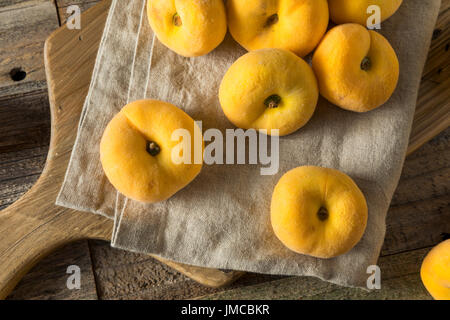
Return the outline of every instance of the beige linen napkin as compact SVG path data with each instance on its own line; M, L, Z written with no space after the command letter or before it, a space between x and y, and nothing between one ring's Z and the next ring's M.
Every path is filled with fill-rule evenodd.
M218 99L218 86L228 67L245 52L229 35L213 53L197 58L185 58L177 55L166 48L154 37L147 20L144 0L122 1L114 0L112 4L100 47L92 80L81 119L78 134L64 182L56 203L62 206L104 215L115 219L112 246L138 252L149 253L183 263L207 267L231 269L273 274L315 276L338 284L350 286L366 286L368 266L376 264L384 238L386 213L401 172L413 118L419 84L441 0L405 0L399 11L389 20L383 23L381 33L387 37L398 54L401 72L398 87L391 99L382 107L369 113L359 114L342 110L321 99L316 113L306 126L294 134L281 138L279 146L280 156L278 173L274 175L260 175L260 169L266 165L205 165L201 173L191 184L167 201L155 204L144 204L125 198L112 187L103 173L99 159L99 142L104 129L111 118L129 101L144 98L152 98L168 101L183 109L196 120L202 120L203 129L216 128L225 134L225 130L233 127L221 110ZM367 229L360 243L348 253L336 258L324 260L293 253L284 247L272 233L269 210L272 191L279 178L290 169L302 165L315 165L336 168L349 174L361 188L368 202L369 214Z

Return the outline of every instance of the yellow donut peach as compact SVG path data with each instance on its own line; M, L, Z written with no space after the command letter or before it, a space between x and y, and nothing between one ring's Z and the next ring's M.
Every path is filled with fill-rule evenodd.
M352 23L357 23L365 26L367 25L367 21L371 14L367 12L370 6L376 5L380 8L381 18L381 23L393 15L398 9L402 3L403 0L328 0L331 20L337 24Z
M437 300L450 300L450 238L434 247L427 255L423 261L420 272L421 278L424 285L433 298Z
M188 184L200 173L202 166L202 161L195 161L194 139L201 136L201 131L193 119L180 109L169 103L153 100L139 100L126 105L110 122L107 126L102 137L100 145L100 158L103 169L107 177L113 186L124 195L135 200L151 203L166 200ZM173 155L179 148L180 144L189 145L178 139L172 139L174 132L178 129L183 129L190 133L190 145L192 150L181 149L180 153L191 151L191 160L180 163L174 160Z
M158 39L166 46L173 51L185 57L192 57L204 55L215 49L223 40L226 34L227 30L226 12L223 0L148 0L147 7L147 13L150 24Z
M372 110L387 102L396 88L399 76L399 63L395 52L386 38L374 31L369 30L358 24L344 24L333 28L326 34L313 55L312 66L319 82L319 90L321 95L334 104L345 109L357 112L364 112Z
M294 169L286 173L278 182L273 192L271 206L271 223L276 236L286 247L295 252L320 258L331 258L344 254L354 247L360 240L365 230L368 216L368 208L363 194L353 180L345 174L337 170L311 166L302 166Z
M315 48L326 31L329 21L329 13L327 0L227 0L227 10L229 30L235 40L245 48L250 51L265 48L280 48L292 51L301 57L305 56Z
M229 68L222 81L219 92L219 99L223 110L228 119L236 126L245 129L266 129L268 134L277 135L272 129L278 129L280 137L296 131L306 124L312 116L318 101L318 90L317 81L311 68L305 61L289 51L282 49L261 49L247 53L241 57Z

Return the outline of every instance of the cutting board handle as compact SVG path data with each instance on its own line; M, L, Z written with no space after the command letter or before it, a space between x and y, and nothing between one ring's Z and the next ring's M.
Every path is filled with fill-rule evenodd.
M23 276L40 260L45 256L54 250L70 241L71 237L67 234L63 233L58 229L54 227L60 220L61 215L52 218L48 213L43 211L48 208L33 205L32 198L27 194L20 200L8 208L0 212L0 299L6 298ZM29 190L34 193L36 190Z

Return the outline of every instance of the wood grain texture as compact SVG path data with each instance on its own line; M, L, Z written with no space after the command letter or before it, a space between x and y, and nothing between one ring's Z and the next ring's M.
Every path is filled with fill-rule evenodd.
M410 299L430 300L431 297L424 288L421 282L419 273L421 262L430 248L423 249L385 257L379 258L379 266L381 270L381 289L377 290L367 291L360 289L342 287L311 277L289 277L260 284L237 289L223 291L223 292L205 296L200 298L207 300L229 299L233 300L248 299L275 299L302 300L329 299Z
M420 149L416 147L423 139L416 139L423 131L419 125L431 119L426 113L419 117L421 110L432 109L441 102L448 107L448 97L445 92L449 93L448 74L448 45L449 41L448 14L449 0L444 0L439 19L434 37L425 69L418 104L423 106L417 110L409 151L417 151L408 157L399 187L388 215L386 240L383 249L383 255L404 252L408 250L434 245L442 239L442 233L450 233L448 215L449 211L448 177L444 174L448 168L448 153L450 141L450 131L446 131ZM91 241L90 245L99 298L108 299L134 298L139 299L152 298L190 298L225 290L205 288L145 255L139 255L109 248L106 242ZM16 156L10 152L7 164L3 162L5 152L0 154L0 205L6 206L16 199L33 183L42 167L42 162L27 159L28 155L39 153L42 160L45 159L45 147L38 146L35 151L32 142L22 150L19 143L15 148L13 139L8 141L9 151L15 152L20 163L17 167L13 164ZM275 288L280 277L246 274L232 286L238 292L242 290L242 297L252 297L245 294L247 286L270 281ZM38 279L30 277L22 282L32 291L39 292L41 287ZM49 107L38 101L46 100L46 94L41 91L41 99L30 98L30 108L40 104L42 110ZM89 5L91 1L62 1L58 1L60 16L64 6L77 3ZM62 259L70 259L73 253L70 245L57 252ZM16 96L11 99L3 101L0 108L9 102L12 113L14 106L20 106L20 96ZM45 260L33 271L46 270L50 275L54 270ZM14 294L13 298L31 298L19 286ZM59 297L73 298L62 283L60 283ZM48 129L48 108L46 117L42 112L33 114L42 121L46 120ZM3 186L8 186L13 195L2 198ZM418 278L404 278L400 276L399 285L404 285ZM9 183L2 175L10 177L9 170L15 171L14 182ZM11 87L6 95L21 91ZM410 267L418 266L419 261L410 261ZM0 149L3 142L2 138L6 131L1 131L0 136ZM384 297L393 297L397 293L390 291ZM321 297L320 286L317 286L317 297ZM80 250L86 250L85 257L89 253L86 245ZM297 296L299 291L294 291L290 297ZM28 135L27 129L23 128L22 134ZM9 1L10 4L27 1ZM27 112L24 107L21 111L22 115ZM28 86L26 90L33 90L33 86ZM3 120L0 116L0 131ZM4 83L0 80L0 89ZM45 297L36 293L41 299ZM25 119L24 124L31 120ZM437 132L443 128L437 127ZM2 48L0 41L0 53Z
M223 291L225 288L214 288L206 287L179 273L150 257L149 256L111 248L107 242L101 241L90 241L91 253L93 261L93 267L97 281L98 295L99 299L163 299L167 300L176 299L191 299L196 297ZM226 288L237 288L280 278L280 276L273 276L253 274L246 274Z
M432 138L450 126L450 49L450 0L443 0L441 5L440 12L434 33L427 61L425 66L418 98L416 111L410 139L409 152L413 152Z
M46 88L45 74L43 60L43 52L44 42L51 32L55 30L58 26L58 22L57 13L52 0L34 0L30 1L18 0L7 0L0 3L0 93L0 97L15 94L26 93L35 90L41 90ZM10 71L18 67L26 73L26 78L18 83L12 79L11 80ZM28 37L23 37L24 33Z
M406 159L399 184L393 197L386 221L387 229L381 255L387 255L435 245L443 240L443 234L450 232L450 129L448 129Z
M62 299L81 300L97 300L97 294L94 275L90 256L86 254L89 250L87 241L83 240L72 243L52 253L42 261L41 268L33 268L22 280L17 286L12 294L8 296L8 300L58 300ZM66 269L72 265L77 265L80 269L80 289L69 289L66 284L69 276ZM65 254L66 250L71 252L70 256ZM39 286L33 285L39 282Z
M26 94L6 98L0 96L0 209L6 208L10 204L17 200L20 196L32 186L40 175L44 166L48 150L48 145L50 137L50 118L48 96L46 92L42 91L36 91Z

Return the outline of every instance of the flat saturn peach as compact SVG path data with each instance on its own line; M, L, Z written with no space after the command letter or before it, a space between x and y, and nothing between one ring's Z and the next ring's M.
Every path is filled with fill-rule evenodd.
M150 24L158 39L167 47L178 54L187 57L194 57L204 55L212 51L223 41L227 31L227 23L225 7L222 0L149 0L147 3L147 13Z
M329 13L327 0L227 0L227 8L228 24L230 32L234 39L246 49L250 51L266 48L279 48L289 50L301 57L305 56L315 48L326 31L329 21Z
M107 126L102 137L100 145L100 158L103 169L110 183L120 192L131 199L151 203L166 200L185 187L200 173L202 166L203 139L201 137L201 131L193 119L180 109L173 105L165 102L153 100L139 100L126 105L110 122ZM173 133L180 129L189 134L190 143L184 143L182 137L173 139ZM195 137L200 137L200 161L195 161ZM190 160L187 153L182 155L189 161L174 161L174 157L177 153L190 152ZM185 150L184 146L190 145L192 150Z
M313 115L317 104L319 95L317 81L312 69L304 60L288 50L273 49L262 49L250 52L241 57L229 68L220 85L219 98L222 109L229 120L235 125L240 128L246 129L265 130L267 134L284 136L293 133L305 125ZM274 129L279 130L278 134Z
M379 107L388 101L396 89L399 77L399 63L396 53L386 38L381 35L358 24L344 24L335 27L326 34L313 55L312 66L318 80L320 94L334 104L344 109L357 112L366 112Z
M359 242L363 235L366 227L368 216L368 209L364 195L353 180L345 174L334 169L310 166L303 166L291 170L281 177L275 188L272 196L271 209L271 222L275 234L284 245L294 252L320 258L332 258L344 254L349 251Z

